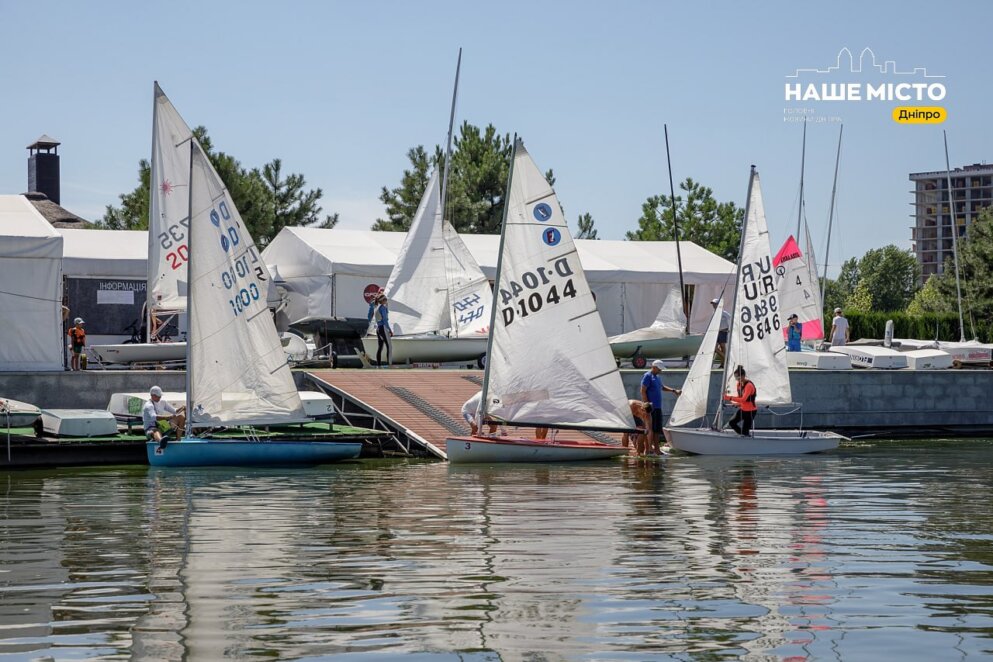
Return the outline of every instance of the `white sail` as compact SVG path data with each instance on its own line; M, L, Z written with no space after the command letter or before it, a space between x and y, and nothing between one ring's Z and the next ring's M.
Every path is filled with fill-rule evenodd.
M306 420L300 399L266 303L270 275L227 190L198 143L192 140L191 199L190 323L189 352L191 420L198 425L229 425L275 423Z
M634 427L626 394L572 238L554 192L519 140L516 148L498 265L498 279L494 293L495 317L490 332L490 349L486 369L484 417L515 423L557 427L622 429Z
M810 271L805 257L791 234L773 260L779 293L779 316L784 336L789 316L795 313L802 326L802 339L823 338L820 326L821 313L819 303L819 294L810 280Z
M184 310L187 305L187 267L189 255L188 240L189 225L188 212L191 131L156 82L154 91L152 156L150 166L149 249L147 267L147 300L149 309Z
M706 416L707 412L713 361L723 308L722 298L713 315L696 356L681 389L681 394L677 400L668 422L669 426L681 426Z
M816 308L816 317L811 319L817 323L813 325L814 329L810 335L810 339L821 339L825 337L823 325L823 302L821 296L820 283L818 273L818 267L815 253L809 230L809 226L804 222L806 264L808 271L808 281L811 285L813 289L813 294L814 304ZM805 329L804 338L809 337Z
M781 323L779 318L780 304L770 247L758 172L753 169L744 222L741 252L738 259L738 277L731 331L728 344L728 392L738 395L732 372L736 366L743 366L749 379L756 385L757 402L764 404L784 404L792 401Z
M668 285L668 290L656 318L650 327L664 333L664 337L680 338L685 335L686 323L686 318L682 295L678 285Z
M459 337L482 336L487 335L489 326L493 301L493 295L488 280L452 225L446 220L443 225L443 233L446 249L446 260L450 322L453 336Z
M449 325L445 248L441 222L440 187L438 173L434 172L431 176L384 291L389 301L389 316L395 335L405 335L436 332Z

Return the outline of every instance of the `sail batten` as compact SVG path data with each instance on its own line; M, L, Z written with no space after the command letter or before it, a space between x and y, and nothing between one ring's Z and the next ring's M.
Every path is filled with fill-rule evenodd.
M516 142L494 297L495 312L487 364L485 400L482 404L484 417L516 424L613 430L626 430L634 427L622 381L608 343L591 291L555 193L520 141Z

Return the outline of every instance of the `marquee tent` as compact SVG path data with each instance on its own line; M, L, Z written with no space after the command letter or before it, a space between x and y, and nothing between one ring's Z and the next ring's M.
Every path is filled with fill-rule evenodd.
M293 227L283 229L263 252L265 263L277 265L289 298L288 313L291 321L311 316L365 318L368 306L362 294L371 285L384 286L405 238L405 233ZM594 293L608 334L613 335L650 325L658 312L668 288L679 281L675 242L639 242L608 240L577 240L579 255ZM680 242L685 283L694 287L691 328L703 332L712 312L708 301L734 286L729 277L735 268L733 264L690 242ZM486 275L493 279L500 236L465 234L462 238Z
M38 371L63 369L63 350L61 306L63 239L26 198L20 195L0 195L0 371Z

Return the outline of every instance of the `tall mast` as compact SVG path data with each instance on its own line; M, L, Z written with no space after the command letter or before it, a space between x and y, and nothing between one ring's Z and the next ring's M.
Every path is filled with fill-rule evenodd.
M740 239L734 290L732 301L732 313L727 335L727 339L724 357L724 368L722 375L720 396L717 409L717 428L721 429L723 421L723 407L722 402L729 378L729 374L733 369L728 359L730 354L734 328L736 324L737 305L741 274L741 263L751 203L751 194L756 173L756 167L753 163L751 167L745 207Z
M506 228L509 206L509 199L514 170L518 140L516 132L514 135L506 190L504 200L504 205L498 254L494 283L494 304L500 285L500 280L502 273ZM497 315L496 311L497 305L492 305L489 333L487 342L486 363L482 387L480 404L477 414L478 428L481 432L485 417L487 403L488 387L490 375L490 362L492 358L492 349L496 319Z
M157 143L157 112L158 104L157 102L159 87L156 80L153 85L153 119L151 148L149 197L149 203L151 203L151 196L155 195L156 183L151 176L155 169L155 159ZM152 343L151 331L152 327L152 289L150 285L150 279L146 277L146 297L145 310L146 332L145 343ZM151 269L151 259L146 269ZM148 219L149 228L151 228L151 218ZM149 216L151 213L151 204L149 204Z
M947 132L943 130L946 165L946 172L948 191L949 212L951 225L953 244L953 251L956 285L957 300L960 328L960 341L964 343L965 337L960 278L959 260L957 242L957 229L955 221L955 213L950 164L947 141Z
M441 188L441 198L440 202L442 213L442 218L444 219L447 198L448 182L452 151L451 147L458 88L461 62L462 49L459 48L456 73L451 105L450 118L447 137L445 163L443 173Z
M185 437L191 437L193 421L192 398L193 348L194 343L192 331L195 324L195 298L193 294L193 272L191 268L194 249L194 242L193 238L195 222L192 216L193 167L194 159L195 139L191 134L190 139L190 156L189 177L187 189L188 195L188 215L189 225L187 239L188 256L187 260L188 278L187 301L187 316L190 332L187 339L186 352L186 424Z
M686 322L685 329L685 333L689 336L689 318L685 306L685 289L680 247L678 223L671 164L667 125L664 124L665 139L669 180L670 186L670 197L674 230L674 236L676 247L678 268L679 272L680 300Z
M840 154L843 131L843 125L840 126L839 134L831 198L826 246L824 256L824 272L821 285L821 305L823 308L826 287L828 260L833 219L835 205L837 182L838 172L840 160Z
M804 183L805 161L806 129L807 124L805 120L803 127L803 138L802 145L801 168L800 185L799 198L797 225L797 230L794 236L799 240L804 204Z

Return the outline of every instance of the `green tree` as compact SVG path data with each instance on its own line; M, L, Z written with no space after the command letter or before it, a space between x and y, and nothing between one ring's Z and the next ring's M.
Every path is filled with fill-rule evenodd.
M676 200L680 238L691 241L730 261L737 261L744 210L736 206L734 202L717 202L711 190L688 177L679 187L685 194L685 203L682 195L677 195ZM626 232L627 240L661 241L674 239L673 213L671 199L667 195L650 196L642 206L642 215L638 222L638 230Z
M590 213L583 213L578 218L578 232L575 238L582 239L589 239L594 240L599 239L597 230L594 226L595 222Z
M913 298L918 286L919 268L916 259L910 251L901 250L893 244L881 248L867 251L858 263L859 282L863 282L872 294L873 310L883 312L904 310Z
M454 141L449 176L445 216L460 233L496 234L500 232L513 141L509 134L500 135L492 124L482 129L464 121ZM412 148L406 153L411 166L404 171L399 185L394 188L382 187L380 198L386 208L386 218L377 219L372 226L373 230L407 231L410 226L434 168L440 173L444 171L445 155L441 146L436 145L432 156L422 145ZM544 174L550 185L555 185L554 172L550 169Z
M993 208L985 208L968 228L968 236L958 243L960 278L964 315L975 320L988 320L993 318ZM932 276L927 283L935 282L934 287L947 309L958 311L954 265L953 259L949 258L944 265L944 273L939 276Z
M320 218L322 210L318 203L323 194L321 189L305 190L305 178L298 174L292 174L283 179L281 172L281 161L276 159L259 169L246 169L231 155L215 151L206 129L200 125L193 132L230 193L250 233L260 246L265 246L283 227L302 224L332 227L339 220L336 214ZM133 191L120 195L121 207L107 206L103 218L96 225L109 229L147 230L148 225L150 190L150 164L143 158L139 163L139 184Z
M950 313L956 311L955 305L949 306L949 302L942 293L939 286L940 276L932 276L916 293L907 308L908 315L919 317L934 313Z
M869 287L865 281L859 281L859 283L845 301L844 309L855 312L867 313L873 311L873 296Z

